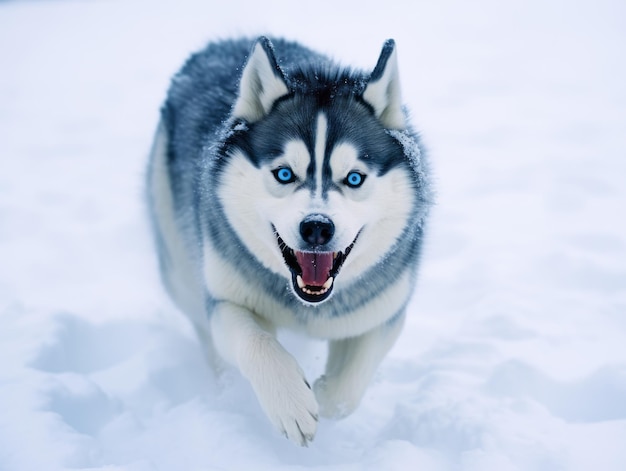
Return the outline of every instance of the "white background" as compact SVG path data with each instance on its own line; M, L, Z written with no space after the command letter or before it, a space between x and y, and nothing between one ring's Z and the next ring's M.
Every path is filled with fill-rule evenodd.
M626 464L626 5L619 1L570 1L306 2L182 1L66 1L0 2L0 471L76 469L105 470L497 470L622 470ZM200 348L184 317L171 305L160 285L142 197L144 168L159 109L170 78L189 54L213 38L267 33L297 39L348 64L372 69L386 37L397 40L404 97L430 151L438 194L429 229L417 291L403 336L382 365L358 412L341 422L321 421L316 440L307 450L296 447L272 430L244 380L231 370L218 382L211 375ZM313 380L323 369L323 344L286 336L285 341Z

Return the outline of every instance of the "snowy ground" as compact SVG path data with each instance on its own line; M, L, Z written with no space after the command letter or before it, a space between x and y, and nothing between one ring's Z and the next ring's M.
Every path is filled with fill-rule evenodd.
M626 53L626 6L621 1L605 1L355 2L185 2L75 1L0 2L0 470L304 470L623 470L626 465ZM273 431L243 380L232 371L217 385L186 322L168 301L160 287L142 202L142 175L157 113L169 79L188 54L210 38L268 32L299 39L348 63L372 68L385 38L397 40L405 97L429 147L437 178L438 194L416 296L405 333L382 366L357 413L340 422L323 421L310 449L298 449ZM323 346L285 338L312 378L322 370Z

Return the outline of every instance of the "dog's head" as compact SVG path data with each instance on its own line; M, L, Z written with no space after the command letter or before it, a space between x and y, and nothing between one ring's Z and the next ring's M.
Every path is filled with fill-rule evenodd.
M267 268L290 279L293 293L305 303L318 303L329 298L335 286L368 281L361 275L383 260L405 229L416 203L416 177L405 149L395 133L401 133L407 126L402 108L394 43L387 40L374 71L367 77L346 71L314 70L294 70L287 76L278 65L269 39L260 38L253 48L242 74L238 96L232 112L233 130L229 139L229 158L221 173L219 196L229 222L249 251Z

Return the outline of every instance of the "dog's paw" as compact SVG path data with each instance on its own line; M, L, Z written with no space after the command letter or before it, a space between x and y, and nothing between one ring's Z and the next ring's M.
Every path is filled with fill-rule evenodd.
M283 396L279 394L273 401L277 407L274 407L271 413L267 408L266 412L274 424L282 431L283 435L292 441L302 446L307 446L314 439L317 427L318 417L318 406L315 396L307 382L302 378L302 387L296 388L290 388L290 392Z
M314 385L314 390L319 406L320 415L324 417L335 419L341 419L351 414L359 405L362 393L359 387L357 391L344 381L341 381L324 375L317 379Z
M264 411L272 423L290 440L302 446L307 446L313 439L316 433L318 418L318 406L315 396L295 359L281 347L275 339L267 339L267 342L258 353L257 359L263 359L263 362L257 362L254 370L246 375L250 381L260 403Z

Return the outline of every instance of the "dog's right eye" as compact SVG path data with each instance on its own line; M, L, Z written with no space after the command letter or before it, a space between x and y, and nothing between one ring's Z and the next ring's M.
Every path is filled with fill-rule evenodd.
M272 172L275 178L279 183L286 184L294 182L296 178L293 172L290 168L286 167L281 167L276 169Z

